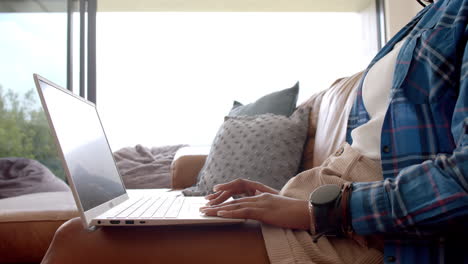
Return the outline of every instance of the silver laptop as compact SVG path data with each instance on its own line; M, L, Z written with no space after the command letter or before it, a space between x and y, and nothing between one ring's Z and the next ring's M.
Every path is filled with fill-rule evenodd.
M117 168L95 105L81 98L38 75L34 73L34 80L45 112L58 147L60 157L74 196L82 221L86 227L95 226L117 226L205 224L239 223L245 220L203 216L198 209L205 204L206 200L202 197L185 197L178 191L172 191L168 189L160 189L126 190Z

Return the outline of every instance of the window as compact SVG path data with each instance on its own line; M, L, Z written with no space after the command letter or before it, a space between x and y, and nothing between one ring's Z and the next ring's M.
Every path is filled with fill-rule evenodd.
M151 146L179 144L209 145L235 100L245 103L250 103L265 94L293 86L296 81L300 82L299 104L315 93L326 88L339 77L348 76L364 69L377 51L377 36L375 12L375 5L371 4L359 12L302 12L271 12L267 13L253 12L97 12L97 93L98 107L113 151L122 147L140 144Z
M80 42L93 38L94 23L88 22L93 20L95 11L95 0L81 0L50 0L30 1L2 0L0 4L0 120L0 158L7 157L23 157L37 160L49 168L56 175L61 178L65 177L48 124L37 94L32 77L33 73L37 73L66 88L79 92L79 86L83 84L77 77L80 73L80 59L87 55L80 50ZM82 59L83 63L87 63L83 69L90 69L88 75L94 77L93 71L94 67L92 58L86 61ZM88 27L86 33L91 32L85 39L80 33L80 21L86 22ZM88 89L93 95L94 87L93 82L88 82ZM96 51L92 41L88 41L89 50ZM82 11L87 20L80 20L80 14L76 11ZM73 89L73 74L75 74L75 89ZM74 71L72 65L76 65Z
M3 2L0 8L0 30L0 146L0 158L7 157L23 157L37 160L46 166L57 176L64 179L65 177L46 118L41 106L34 84L32 74L36 73L46 76L62 86L66 86L67 55L67 14L62 10L66 10L66 2L58 3L53 7L54 13L50 13L39 9L34 9L35 3L27 1L23 1L17 5L13 3Z

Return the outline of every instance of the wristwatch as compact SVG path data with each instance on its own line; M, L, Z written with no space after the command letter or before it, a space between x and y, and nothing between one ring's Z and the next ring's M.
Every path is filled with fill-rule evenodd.
M314 237L314 243L323 235L341 237L345 236L352 230L350 225L348 209L349 198L351 191L351 183L347 183L342 186L332 184L328 184L321 186L311 193L309 197L311 214L315 236Z

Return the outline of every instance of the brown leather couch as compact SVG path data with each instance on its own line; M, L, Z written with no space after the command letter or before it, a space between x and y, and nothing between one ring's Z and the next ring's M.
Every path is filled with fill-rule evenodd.
M122 228L106 227L90 231L84 229L79 219L74 218L63 225L59 228L42 262L46 264L59 263L212 263L269 263L268 257L264 244L259 223L254 221L248 221L242 224L219 226L149 227L126 227ZM351 77L338 80L328 89L315 95L298 107L310 106L312 110L310 114L308 136L303 155L301 170L305 170L320 164L344 142L345 136L347 117L355 95L356 88L361 77L361 72ZM172 165L172 180L174 189L180 189L193 185L196 181L197 175L206 158L206 152L190 149L180 149Z
M43 257L49 246L57 229L66 221L79 215L78 214L71 192L44 192L28 194L4 199L0 199L0 263L39 263Z

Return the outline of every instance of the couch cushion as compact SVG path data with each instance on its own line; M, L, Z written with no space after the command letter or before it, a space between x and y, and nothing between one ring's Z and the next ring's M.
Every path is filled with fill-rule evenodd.
M206 161L199 175L199 180L196 186L184 190L184 195L205 195L211 192L214 185L227 182L239 178L246 178L263 183L274 188L279 189L293 176L298 172L307 130L309 109L300 108L290 117L268 114L256 116L228 117L219 130Z
M233 107L228 116L238 116L245 115L250 116L263 114L270 113L279 115L290 116L295 110L298 97L299 87L298 81L293 87L269 94L262 97L257 100L253 103L247 105L243 105L235 100L233 106Z
M55 232L60 225L69 219L78 216L78 213L71 192L43 192L2 199L0 199L0 249L1 263L36 263L40 262L48 247L53 237Z
M70 191L69 187L61 180L54 175L49 169L37 161L29 159L23 158L9 157L11 158L0 158L0 198L4 198L22 195L31 193L46 192Z

